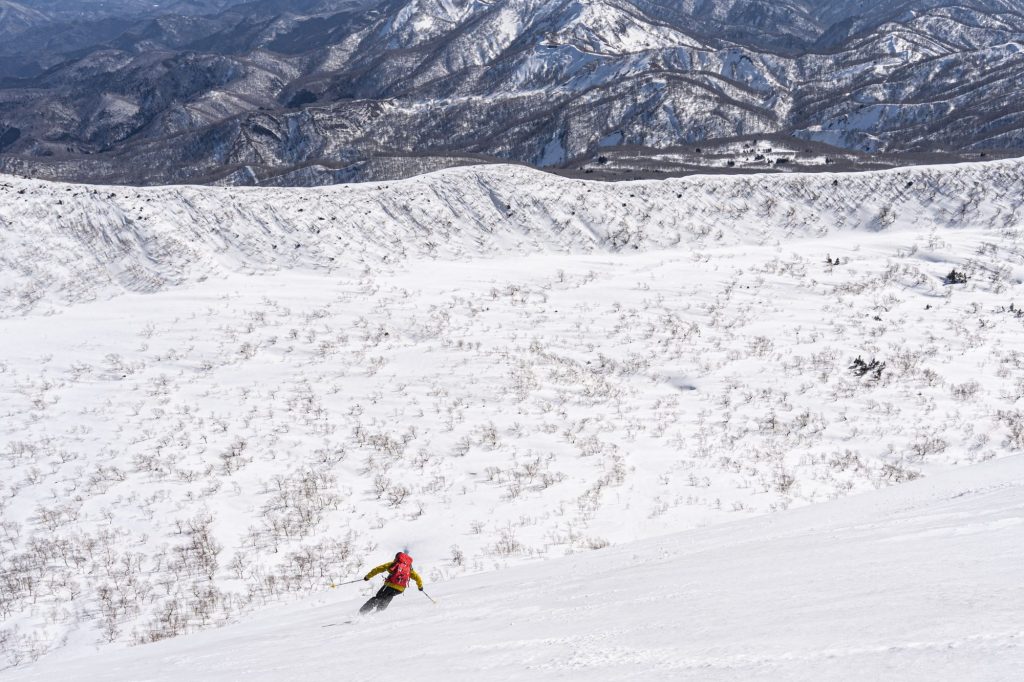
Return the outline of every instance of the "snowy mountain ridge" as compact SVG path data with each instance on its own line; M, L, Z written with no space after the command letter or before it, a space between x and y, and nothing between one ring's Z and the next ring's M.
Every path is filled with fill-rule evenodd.
M72 302L118 291L149 291L230 271L252 272L304 266L329 273L398 262L410 257L443 259L533 253L590 253L771 243L781 238L820 237L837 232L917 229L924 227L983 227L996 230L1017 224L1024 194L1024 161L1006 161L851 174L811 174L788 177L707 177L613 184L554 178L527 168L494 166L452 169L389 184L331 187L314 190L171 187L131 188L52 184L8 177L0 183L0 220L4 226L0 268L5 279L0 314L23 313L48 300ZM991 263L994 278L1019 277L1007 264Z
M267 0L239 5L228 0L187 11L134 9L126 18L82 19L16 31L0 50L0 170L24 175L108 183L322 184L406 177L445 166L503 160L566 172L601 173L616 179L705 170L788 170L795 161L817 168L859 168L1014 154L1022 148L1020 94L1024 13L1006 0L922 0L877 4L809 0L677 3L654 0L451 0L391 0L373 3L332 0ZM764 142L793 148L780 165L773 156L730 146ZM687 155L683 162L666 162L661 150Z

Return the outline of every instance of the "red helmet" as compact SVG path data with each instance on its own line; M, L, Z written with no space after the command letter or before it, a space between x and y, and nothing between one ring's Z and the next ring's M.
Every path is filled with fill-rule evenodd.
M403 564L412 564L413 560L411 556L403 552L398 552L395 557L395 562Z

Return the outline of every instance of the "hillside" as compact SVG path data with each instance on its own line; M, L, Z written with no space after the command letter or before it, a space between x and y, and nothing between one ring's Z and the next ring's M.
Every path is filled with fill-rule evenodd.
M444 171L400 182L334 186L307 192L284 188L208 189L193 187L134 188L52 184L8 177L0 180L0 219L7 228L0 236L1 316L47 310L49 304L87 301L125 291L150 292L231 272L257 273L302 268L325 274L355 274L354 268L388 269L412 259L440 260L549 253L625 253L669 249L692 251L740 245L774 246L808 238L871 239L873 235L914 233L907 245L935 234L935 245L917 248L941 252L943 241L977 231L998 248L952 254L944 265L970 264L997 287L1017 282L1017 236L1024 199L1023 161L1006 161L854 174L807 174L792 176L698 177L657 182L605 183L563 179L516 166L482 166ZM919 254L905 254L911 263L929 262Z
M412 675L423 681L486 679L519 680L633 680L662 674L676 680L982 680L990 682L1015 680L1024 664L1024 592L1018 574L1024 559L1024 458L1014 457L843 501L715 527L430 586L440 603L433 605L414 591L397 599L387 613L352 619L367 590L341 588L221 629L126 651L33 666L5 677L12 681L68 679L119 682L126 679L276 682L280 680L362 679L388 674Z
M33 177L117 184L207 183L304 185L386 180L483 160L501 160L568 172L592 173L615 179L704 170L781 172L797 167L840 170L1018 154L1024 145L1020 83L1024 74L1024 12L1012 0L904 0L887 4L822 0L719 0L715 2L634 0L282 0L147 3L129 0L112 3L58 1L0 5L0 171Z
M358 576L378 554L407 545L435 582L836 499L1015 454L1024 448L1020 289L1024 276L1022 163L996 163L858 174L685 179L608 185L557 178L515 166L455 169L390 184L316 189L127 188L68 185L5 178L0 184L0 625L0 666L158 640L219 625L322 590L328 582Z

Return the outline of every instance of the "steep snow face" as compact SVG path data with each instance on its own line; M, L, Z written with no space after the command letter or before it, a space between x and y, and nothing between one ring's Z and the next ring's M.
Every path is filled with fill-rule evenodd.
M1006 162L852 175L706 178L608 185L562 179L512 166L457 169L397 183L320 190L90 187L8 179L0 182L0 578L0 666L161 639L215 625L357 576L382 552L408 546L431 582L833 499L1020 452L1024 446L1020 292L1024 271L1022 163Z
M820 174L791 177L709 177L651 182L606 184L559 178L512 166L485 166L444 171L404 181L374 185L337 186L308 191L280 189L206 189L191 187L131 188L52 184L9 178L0 183L0 218L6 226L0 262L7 283L0 301L0 315L19 314L55 303L88 300L120 291L150 291L231 271L266 271L300 266L330 273L362 263L385 263L426 256L447 258L550 251L584 253L765 243L781 235L808 237L866 231L920 230L944 227L994 230L1018 226L1024 201L1023 162L1011 161L846 175ZM881 116L870 108L862 116Z
M527 37L531 40L541 39L550 44L571 43L595 52L622 54L665 48L700 47L699 43L668 24L658 25L627 3L611 2L607 0L580 0L549 2L534 0L502 0L496 2L437 0L412 0L394 15L385 29L387 35L393 36L405 47L414 47L449 33L455 34L469 27L475 41L485 38L485 34L471 25L478 20L485 20L488 13L499 20L491 25L506 36L516 38L526 35L527 29L551 27L555 30L542 33L531 32ZM457 43L447 49L456 53L461 51L459 44L467 42L454 34Z
M701 48L702 44L673 27L654 24L646 17L638 16L610 3L593 0L584 0L575 4L572 18L564 21L557 32L548 35L547 41L554 44L572 44L590 52L618 55L655 50L681 48Z
M479 0L412 0L401 8L386 25L385 34L393 39L395 47L413 47L432 40L454 29L474 15L490 8L492 3Z
M499 2L481 3L475 12L466 16L462 21L444 25L445 39L429 60L421 66L419 80L428 83L435 78L450 77L465 69L489 66L517 41L529 41L534 39L533 27L545 24L552 16L560 13L565 2L549 2L545 0L503 0Z
M432 682L457 679L604 680L646 679L660 675L676 680L846 680L852 678L898 680L1013 680L1024 666L1024 592L1018 570L1024 563L1024 459L1017 457L845 501L518 568L429 586L436 606L413 591L395 600L386 613L354 619L353 615L370 590L345 587L216 631L119 652L45 663L6 675L13 682L65 679L118 682L126 679L183 680L277 682L287 679L332 679L340 670L353 679L380 676L382 642L389 641L386 666L391 670L415 671L416 679Z

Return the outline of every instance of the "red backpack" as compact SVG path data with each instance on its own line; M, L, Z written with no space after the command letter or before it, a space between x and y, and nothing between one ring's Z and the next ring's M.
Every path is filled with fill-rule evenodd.
M410 583L411 573L412 557L404 553L400 552L395 556L395 562L390 566L387 582L400 587L404 589Z

